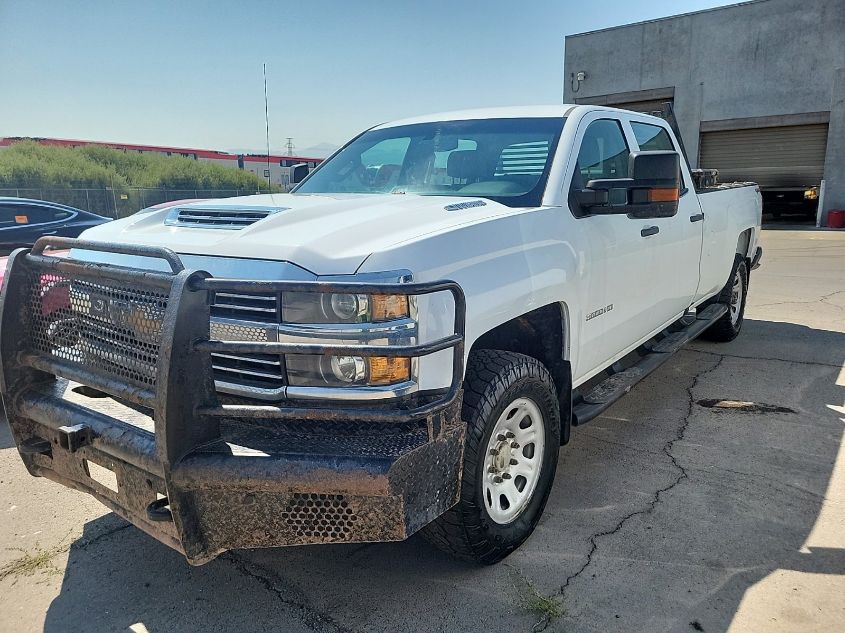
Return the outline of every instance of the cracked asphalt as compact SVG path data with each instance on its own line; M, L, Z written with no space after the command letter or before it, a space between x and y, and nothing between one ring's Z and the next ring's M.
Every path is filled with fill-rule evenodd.
M4 425L0 434L0 595L0 631L150 631L275 631L294 632L457 631L833 631L845 631L845 369L845 233L818 231L766 231L764 266L753 273L743 334L731 344L696 343L686 348L599 418L574 432L572 442L561 451L557 477L545 515L533 537L501 565L481 568L450 560L417 537L398 544L319 546L228 553L204 567L192 568L177 554L111 514L90 497L26 475ZM550 618L528 595L560 606L561 615ZM772 407L723 408L713 401L744 401ZM41 553L38 564L8 566Z

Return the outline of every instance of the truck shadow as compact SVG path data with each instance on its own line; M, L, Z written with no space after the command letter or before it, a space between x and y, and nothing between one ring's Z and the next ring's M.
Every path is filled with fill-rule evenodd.
M501 566L477 567L446 558L418 537L396 544L316 546L230 553L202 567L190 568L181 556L111 514L89 522L70 550L60 592L48 609L44 630L50 633L73 631L219 631L490 630L530 630L537 617L520 606L518 578L527 578L541 594L557 594L568 577L572 578L563 598L568 614L548 630L687 630L696 621L708 632L727 631L749 589L776 570L794 570L819 574L845 574L845 549L803 546L816 523L841 444L844 417L829 406L843 406L845 390L836 384L845 344L845 334L811 329L800 325L747 320L742 345L701 345L674 358L638 388L643 398L627 397L601 418L573 434L573 442L561 454L556 483L543 520L534 536ZM718 412L698 408L687 389L697 375L700 398L748 398L747 391L770 394L768 403L792 407L797 413ZM778 341L806 341L824 365L787 365L743 357L777 357ZM685 467L688 479L666 490L648 512L649 500L678 475L663 448L691 415L701 416L671 448L672 455ZM576 573L586 562L591 537L598 545L586 572Z
M0 450L15 447L15 443L11 433L11 430L1 408L0 411Z

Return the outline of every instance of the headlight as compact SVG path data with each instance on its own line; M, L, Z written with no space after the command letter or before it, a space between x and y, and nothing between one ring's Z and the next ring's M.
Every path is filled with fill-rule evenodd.
M403 295L373 295L340 293L288 292L282 296L282 321L288 323L339 324L389 321L409 316L408 297Z
M286 355L286 362L288 381L291 386L330 386L334 387L355 386L382 386L405 382L411 379L411 364L409 358L398 357L323 356L319 355Z

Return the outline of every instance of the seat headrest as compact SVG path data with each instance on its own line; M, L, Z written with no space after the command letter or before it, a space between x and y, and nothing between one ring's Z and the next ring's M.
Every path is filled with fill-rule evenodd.
M449 153L447 164L447 175L453 178L470 181L477 180L482 175L481 153L477 150L460 150Z

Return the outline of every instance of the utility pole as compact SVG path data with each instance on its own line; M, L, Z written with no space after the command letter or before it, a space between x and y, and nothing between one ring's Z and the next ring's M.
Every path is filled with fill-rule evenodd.
M288 157L293 156L293 151L295 147L292 137L287 137L286 144L286 149Z
M264 87L265 115L266 138L267 158L267 165L266 169L267 173L268 191L269 192L271 188L270 148L269 133L269 123L268 104L267 89L266 66L266 61L263 65Z

